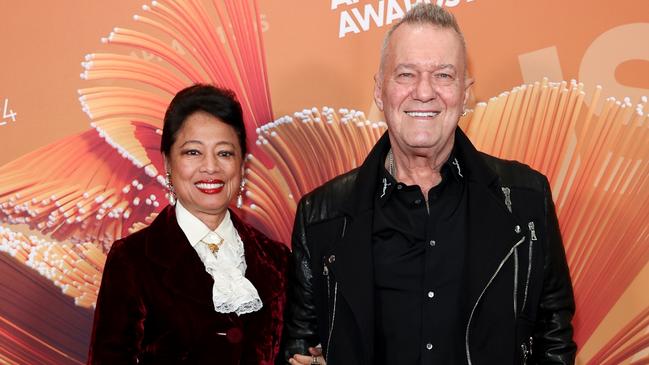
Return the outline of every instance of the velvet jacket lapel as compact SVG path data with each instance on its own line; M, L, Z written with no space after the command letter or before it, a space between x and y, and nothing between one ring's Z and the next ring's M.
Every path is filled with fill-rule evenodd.
M379 170L382 166L381 156L385 155L389 146L387 131L377 143L359 169L357 178L349 196L341 208L345 216L344 234L340 240L334 244L331 254L337 259L332 269L340 286L340 294L346 299L360 329L368 363L372 363L374 328L374 285L372 243L372 222L376 188L378 182ZM481 153L477 151L462 131L457 128L455 138L456 151L468 173L468 255L465 267L468 288L467 305L464 316L468 317L471 307L475 303L503 260L523 235L515 232L516 218L507 210L498 177L486 164Z
M212 278L205 270L202 262L188 241L177 222L174 207L169 205L162 210L150 226L146 240L145 253L150 259L166 269L162 278L163 284L173 292L200 303L208 303L212 302L211 296Z

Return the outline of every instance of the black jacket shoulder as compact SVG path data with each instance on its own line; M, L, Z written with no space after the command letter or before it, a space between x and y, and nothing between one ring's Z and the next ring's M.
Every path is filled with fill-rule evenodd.
M304 208L299 210L304 214L303 219L308 223L326 220L336 218L342 214L341 209L342 205L350 198L356 184L359 168L356 168L338 176L303 196L300 202L300 206Z
M543 192L546 190L545 186L547 182L547 178L543 174L532 168L526 164L512 160L507 160L499 158L480 152L481 157L488 167L498 176L500 185L509 187L522 188Z

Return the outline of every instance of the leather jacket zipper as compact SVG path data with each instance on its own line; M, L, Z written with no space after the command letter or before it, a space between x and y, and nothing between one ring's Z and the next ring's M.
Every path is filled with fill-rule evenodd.
M331 292L330 283L329 270L326 264L326 259L327 258L323 257L323 276L325 276L327 289L327 302L328 304L331 300ZM328 317L330 323L331 321L331 314L328 310L329 318Z
M334 285L334 289L333 306L331 317L327 342L327 349L325 354L324 355L325 359L327 358L329 353L330 353L330 345L334 327L336 311L337 293L338 284L337 281Z
M483 289L476 301L471 311L469 319L466 327L465 334L465 348L467 359L468 365L472 365L469 342L470 330L471 323L477 307L485 293L506 262L515 251L516 248L526 240L524 235L510 250L500 263L496 270L486 285Z
M329 331L327 341L327 345L326 350L323 355L326 360L330 352L330 345L332 337L335 322L337 299L338 284L335 280L334 284L332 310L327 312L331 315L329 315ZM327 291L328 303L331 302L331 290L330 281L329 270L325 262L324 264L323 262L324 270L323 274L326 276L327 286ZM343 217L343 226L341 234L341 240L345 236L347 224L347 217ZM333 255L326 260L330 263L335 262L335 256Z
M528 226L530 233L530 239L528 253L528 263L527 274L524 293L524 297L522 306L521 311L524 310L526 304L528 293L528 289L531 275L534 243L534 241L537 241L537 238L535 230L535 225L533 221L528 222Z
M328 310L329 320L329 331L327 341L327 345L325 353L323 355L326 359L329 352L330 347L330 342L332 337L333 329L335 318L336 311L337 293L337 288L338 284L336 281L334 285L333 301L332 310ZM326 278L327 292L327 303L330 303L332 300L331 295L331 291L329 270L326 265L327 259L323 257L323 274Z
M516 318L518 314L517 306L518 288L518 275L519 267L518 248L516 247L515 246L513 255L514 257L514 272L513 295L513 303L514 317Z

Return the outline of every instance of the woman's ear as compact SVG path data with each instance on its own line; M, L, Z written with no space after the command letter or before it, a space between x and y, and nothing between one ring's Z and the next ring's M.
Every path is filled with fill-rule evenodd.
M165 171L165 174L170 172L170 168L168 159L167 158L166 154L162 154Z

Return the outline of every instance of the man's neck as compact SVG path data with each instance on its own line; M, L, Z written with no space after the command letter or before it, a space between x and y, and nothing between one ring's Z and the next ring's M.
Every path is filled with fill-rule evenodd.
M386 159L385 166L397 181L409 185L416 185L420 187L425 198L427 199L428 191L442 181L441 168L448 160L451 153L453 144L451 142L438 151L429 150L422 153L407 152L397 146L393 146Z

